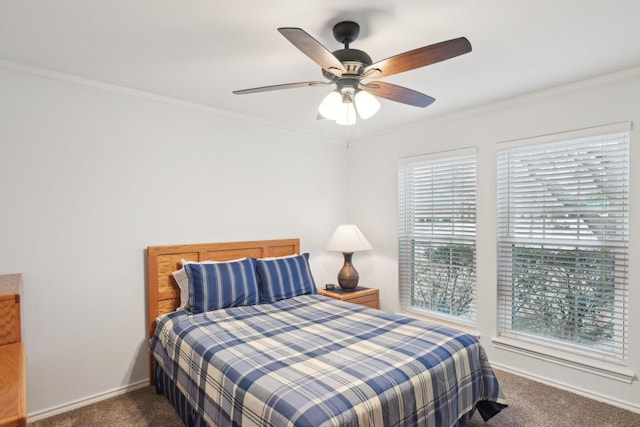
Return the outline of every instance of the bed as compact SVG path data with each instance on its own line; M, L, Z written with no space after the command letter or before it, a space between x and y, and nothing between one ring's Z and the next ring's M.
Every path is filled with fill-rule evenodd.
M504 408L507 402L482 347L474 336L409 317L331 299L316 293L306 256L300 255L299 239L148 247L147 252L148 294L148 313L151 357L150 379L158 392L168 397L187 426L463 426L477 410L486 421ZM255 286L247 271L256 270L259 302L242 300L248 292L227 292L205 296L206 304L197 303L202 297L189 296L193 314L178 308L183 302L173 273L182 268L189 272L190 294L199 295L194 283L206 276L254 290ZM297 282L292 295L286 287L281 289L282 281ZM234 271L229 280L224 271ZM222 261L218 264L209 264L204 261ZM219 307L222 298L229 300Z

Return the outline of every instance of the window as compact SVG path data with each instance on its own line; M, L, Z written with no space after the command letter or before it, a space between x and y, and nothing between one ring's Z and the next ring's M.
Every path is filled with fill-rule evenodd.
M400 302L403 310L442 318L470 325L475 324L476 285L475 248L476 224L476 153L475 148L404 160L399 166L398 178L399 210L399 276Z
M503 144L498 151L498 261L499 329L502 336L545 343L601 357L624 359L626 355L628 234L628 124L590 129L578 132Z

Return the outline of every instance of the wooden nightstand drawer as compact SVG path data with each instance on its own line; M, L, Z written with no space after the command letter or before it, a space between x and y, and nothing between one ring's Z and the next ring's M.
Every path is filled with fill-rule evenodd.
M334 290L330 291L325 289L320 289L321 294L328 297L373 308L379 309L379 290L375 288L358 287L351 291L345 291L338 287Z

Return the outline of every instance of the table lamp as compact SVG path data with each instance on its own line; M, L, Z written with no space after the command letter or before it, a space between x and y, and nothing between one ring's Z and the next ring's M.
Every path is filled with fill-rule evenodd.
M338 226L329 240L326 246L326 250L342 252L344 257L344 264L338 274L338 282L341 288L345 290L352 290L357 287L359 276L351 261L353 253L357 251L369 250L373 247L355 224L343 224Z

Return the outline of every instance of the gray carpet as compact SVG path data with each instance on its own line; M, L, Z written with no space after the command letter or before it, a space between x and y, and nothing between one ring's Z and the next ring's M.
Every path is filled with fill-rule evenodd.
M501 371L496 372L509 402L509 407L485 424L476 412L468 427L486 426L566 427L585 426L612 427L640 426L640 414L631 412L598 402ZM32 427L78 427L101 426L117 427L140 426L169 427L184 425L173 408L163 396L156 395L152 387L145 388L111 398L79 409L28 424Z

